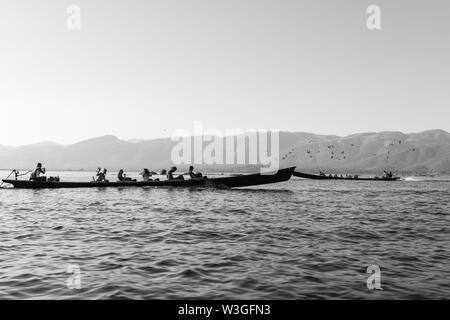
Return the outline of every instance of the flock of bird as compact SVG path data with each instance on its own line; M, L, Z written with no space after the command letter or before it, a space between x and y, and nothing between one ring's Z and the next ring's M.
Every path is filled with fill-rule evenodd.
M338 150L339 148L332 144L328 145L327 146L327 151L329 152L329 156L331 160L337 161L346 160L348 154L345 153L345 150ZM396 145L393 143L389 143L387 153L383 152L384 156L385 154L387 160L390 158L391 152L390 148L392 148ZM312 159L313 157L314 152L313 152L312 148L307 148L306 151L306 156ZM313 140L309 140L308 144L314 144L317 143ZM350 146L351 148L355 148L355 144L351 142ZM398 145L402 145L402 140L398 140ZM322 153L321 152L320 148L319 150L315 151L316 154ZM413 148L409 151L415 152L417 148ZM375 153L371 156L376 157L380 155Z
M329 144L324 152L328 152L328 156L329 156L331 160L336 161L348 160L351 156L348 151L342 150L337 146L333 144ZM398 140L397 144L391 143L388 146L388 150L378 154L376 153L372 154L373 158L381 155L385 155L385 159L388 160L390 159L392 149L394 148L396 144L400 145L404 142L402 140ZM315 154L321 154L320 145L318 150L313 150L313 148L309 147L306 148L306 156L312 160ZM289 156L294 156L294 147L292 149L280 158L285 161ZM354 143L350 143L349 146L352 149L358 147ZM308 144L312 145L317 144L314 140L309 140ZM408 151L413 152L417 151L416 150L415 146Z
M283 159L281 160L286 160L290 155L293 156L294 156L294 151L295 149L293 148L281 158Z

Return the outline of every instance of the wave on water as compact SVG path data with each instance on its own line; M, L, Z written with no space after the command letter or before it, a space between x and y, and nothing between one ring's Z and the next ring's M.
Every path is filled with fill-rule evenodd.
M443 177L409 176L406 180L422 182L394 183L379 181L323 181L296 179L277 184L238 189L133 188L33 190L0 190L0 299L306 299L445 299L450 296L449 277L450 246L448 218L450 211L450 181L426 181ZM372 265L381 266L383 292L367 289L367 268ZM80 272L80 289L74 289L66 282L72 278L69 267ZM64 174L69 179L90 179L87 173Z
M425 181L450 181L450 177L441 177L423 176L419 177L415 176L404 177L404 181L418 181L416 182Z

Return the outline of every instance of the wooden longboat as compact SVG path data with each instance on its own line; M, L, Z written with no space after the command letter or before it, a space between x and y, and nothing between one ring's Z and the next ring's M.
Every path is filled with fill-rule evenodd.
M274 173L268 174L254 173L256 174L245 174L237 176L218 177L208 178L198 178L182 180L142 181L102 182L98 182L94 181L90 182L38 181L8 179L2 180L5 183L10 184L17 189L41 189L80 188L98 188L121 187L200 187L231 188L253 186L282 182L290 179L296 167L281 169Z

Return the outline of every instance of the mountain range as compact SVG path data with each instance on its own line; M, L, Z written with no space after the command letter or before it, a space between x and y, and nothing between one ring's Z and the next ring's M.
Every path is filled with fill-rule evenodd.
M381 132L360 133L342 137L301 132L280 132L280 150L294 150L295 157L294 162L298 169L310 172L324 171L350 173L393 171L397 173L450 174L450 134L443 130L429 130L417 133ZM47 169L56 170L94 170L99 166L115 170L122 168L126 170L139 170L145 167L155 171L172 165L171 150L178 142L165 138L149 140L137 139L124 141L110 134L69 145L62 145L52 142L43 142L36 144L16 147L0 146L0 169L29 169L34 167L37 162L42 162ZM196 165L198 169L210 171L240 172L249 171L249 165ZM187 165L178 167L184 170Z

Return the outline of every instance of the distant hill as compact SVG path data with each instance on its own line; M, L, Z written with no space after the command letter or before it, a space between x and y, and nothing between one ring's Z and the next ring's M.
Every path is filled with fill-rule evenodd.
M450 134L442 130L431 130L418 133L406 134L399 132L362 133L343 137L325 136L291 133L299 138L295 145L298 158L297 162L300 168L307 170L328 170L344 172L378 172L387 169L398 172L433 173L450 173Z
M386 169L401 173L410 172L426 174L433 173L450 173L450 134L442 130L431 130L423 132L406 134L398 132L359 133L343 137L299 132L280 132L280 150L295 149L295 165L301 170L316 172L319 170L335 172L379 172ZM114 170L121 168L127 170L138 170L144 167L155 170L171 166L171 150L178 143L167 138L150 140L135 139L126 141L108 135L69 145L61 145L49 142L17 147L0 146L0 169L22 169L33 168L38 161L43 163L50 170L95 170L99 165ZM250 167L245 165L223 166L204 166L195 166L202 170L238 172L248 171ZM180 170L184 170L186 166L179 166Z

